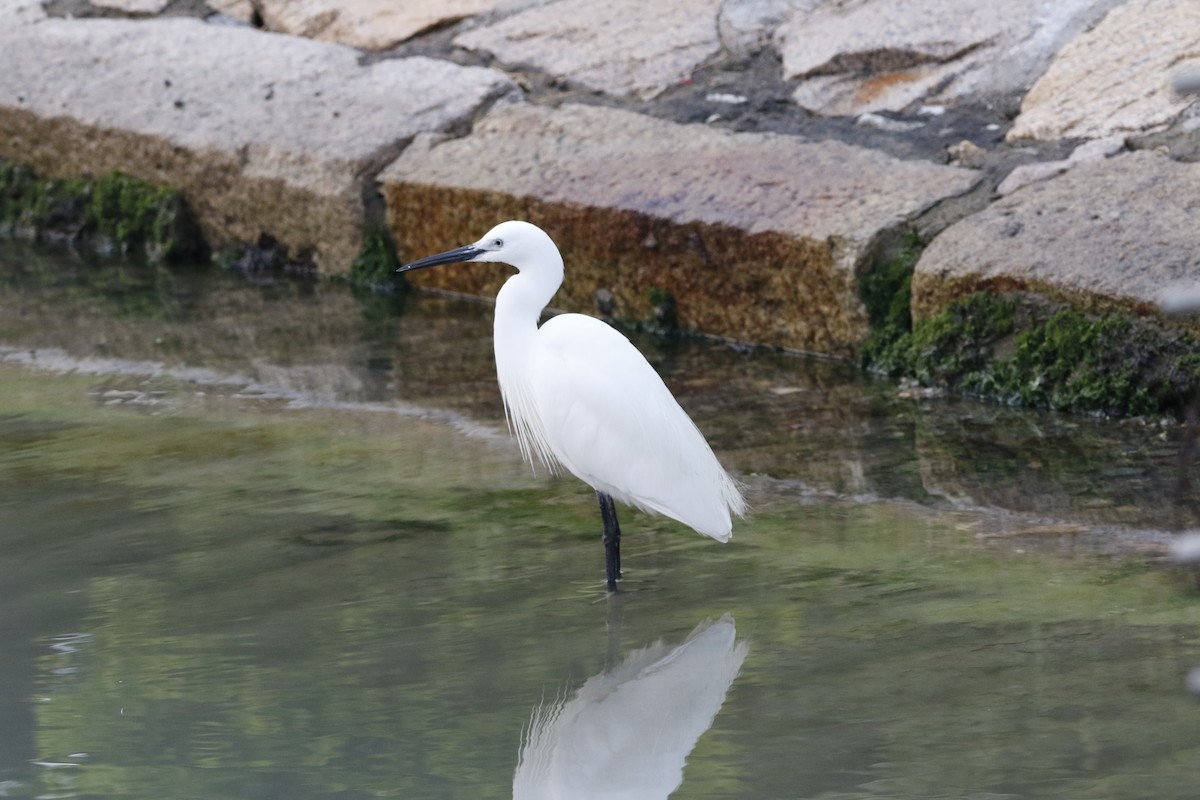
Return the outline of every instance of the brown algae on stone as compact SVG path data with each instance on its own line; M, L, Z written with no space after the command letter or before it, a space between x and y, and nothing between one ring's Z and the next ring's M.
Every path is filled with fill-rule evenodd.
M388 188L389 215L399 233L398 218L421 219L420 228L411 227L397 237L405 259L474 240L495 221L520 217L554 232L568 265L564 283L552 302L554 309L596 313L595 291L608 288L616 299L615 317L641 320L653 314L652 292L665 291L675 298L680 327L737 340L850 356L866 319L842 312L845 290L824 280L833 271L834 255L826 243L803 242L769 232L750 236L727 227L701 224L679 225L632 211L589 208L466 190L395 185ZM508 269L493 265L461 265L418 276L417 285L493 298L508 275ZM827 318L823 327L806 323L799 312L814 309ZM736 269L720 268L735 263Z
M643 318L650 312L645 293L657 287L676 297L680 326L717 336L852 358L870 331L855 277L873 257L878 241L941 200L969 190L979 177L965 170L899 159L837 142L810 143L778 135L736 133L695 125L681 125L614 109L568 104L553 110L521 105L500 105L478 122L470 136L449 140L421 135L380 177L401 258L415 257L476 238L499 220L520 216L552 232L567 261L567 280L554 305L572 310L591 310L595 291L608 288L617 298L620 316ZM491 296L504 274L468 267L416 278L419 285Z

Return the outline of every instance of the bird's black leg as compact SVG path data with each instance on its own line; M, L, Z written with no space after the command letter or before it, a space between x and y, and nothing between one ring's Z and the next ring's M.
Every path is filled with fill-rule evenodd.
M598 499L604 527L603 542L605 547L607 591L612 592L618 591L616 581L622 577L620 562L620 530L614 502L611 496L597 490Z

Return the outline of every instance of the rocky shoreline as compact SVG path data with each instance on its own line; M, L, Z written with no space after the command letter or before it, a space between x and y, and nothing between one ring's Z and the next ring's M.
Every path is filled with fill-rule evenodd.
M579 0L462 0L422 3L237 0L0 0L0 200L0 232L38 237L30 208L48 195L3 177L17 173L62 187L87 176L101 184L116 173L183 199L213 253L251 245L329 274L379 275L394 263L474 238L500 218L525 217L551 230L570 266L559 307L643 320L667 303L685 331L856 360L908 381L1037 405L1106 413L1181 414L1200 388L1200 351L1190 318L1161 314L1163 291L1200 284L1200 108L1192 78L1200 68L1200 7L1188 0L1022 0L1010 6L973 0L948 7L933 0L684 0L662 6L621 0L599 6ZM488 296L503 276L463 267L417 276L423 285ZM92 209L95 190L70 184L83 198L51 204L53 210Z

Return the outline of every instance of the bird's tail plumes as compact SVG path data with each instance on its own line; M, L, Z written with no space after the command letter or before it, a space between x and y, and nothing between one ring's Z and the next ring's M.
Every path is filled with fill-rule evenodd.
M708 483L694 482L687 485L689 497L672 496L665 500L640 494L621 499L646 511L664 515L691 527L697 532L721 542L728 542L732 536L732 521L734 517L743 518L747 511L747 505L738 482L722 468L713 455L712 463L705 472L710 479Z
M721 480L721 497L732 516L744 520L748 510L748 505L744 497L742 485L722 469ZM727 541L731 537L727 535L722 541Z

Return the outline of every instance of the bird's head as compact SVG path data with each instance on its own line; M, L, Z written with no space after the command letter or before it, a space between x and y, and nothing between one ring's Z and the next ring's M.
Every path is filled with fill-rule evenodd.
M562 274L562 259L556 246L547 234L535 225L522 221L511 220L498 224L475 243L413 261L399 268L400 273L451 263L480 262L496 262L509 264L521 271L556 273L560 282Z

